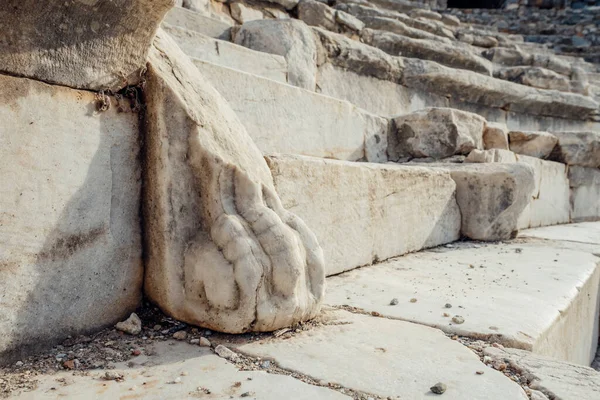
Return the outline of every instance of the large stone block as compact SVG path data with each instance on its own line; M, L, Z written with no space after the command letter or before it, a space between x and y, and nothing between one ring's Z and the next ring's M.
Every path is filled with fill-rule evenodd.
M510 150L518 154L544 159L548 157L554 148L558 140L556 136L547 132L537 131L512 131L508 133L510 146Z
M304 157L268 157L267 161L271 169L277 190L285 207L300 216L315 233L324 250L327 274L333 274L410 252L454 241L459 238L460 214L455 198L455 185L448 172L425 167L401 166L390 164L355 163Z
M229 103L241 120L249 134L262 152L267 155L281 153L307 155L353 161L363 159L374 162L387 162L386 154L388 121L358 108L350 103L267 79L196 60L195 64L209 81Z
M577 166L572 166L568 168L568 177L571 190L571 194L570 198L571 202L571 222L592 221L600 219L600 170L595 168L589 168Z
M576 165L585 167L600 168L600 133L589 131L587 132L552 132L558 139L558 143L553 153L550 158L557 161L570 165Z
M388 155L391 160L398 160L402 158L422 158L429 157L440 159L460 154L467 155L471 150L483 148L483 132L486 120L475 114L449 108L426 108L409 114L396 117L392 119L392 128L388 140Z
M178 45L188 56L231 68L250 73L280 82L287 83L287 64L285 60L282 56L255 51L229 42L212 38L203 34L163 23L161 27L176 41Z
M522 155L517 155L518 162L528 164L533 167L535 176L535 188L530 203L521 216L519 223L519 228L523 229L558 224L568 223L570 220L569 181L567 175L567 166L563 164Z
M284 56L288 64L288 82L293 85L313 91L315 90L317 48L314 36L311 29L302 21L291 19L289 20L260 20L247 22L241 26L234 36L235 43L254 50Z
M314 235L298 217L283 208L274 188L271 174L260 152L231 108L165 32L159 31L150 52L145 96L147 104L146 119L147 132L145 157L146 173L144 205L146 250L145 293L169 315L186 322L226 332L237 333L252 330L269 331L311 318L318 314L324 290L324 265L322 251Z
M133 311L140 302L143 272L139 212L141 181L140 173L138 116L127 103L118 105L116 99L105 97L113 105L107 110L97 113L94 93L49 85L31 80L0 75L0 242L0 362L14 360L64 339L69 335L85 334L115 323ZM117 112L118 107L127 112Z
M140 72L145 65L148 49L158 26L165 14L174 5L174 0L119 0L55 1L41 2L34 0L8 0L3 2L0 12L0 25L2 32L0 43L0 71L11 74L77 88L97 90L106 89L119 89L127 85L139 82Z

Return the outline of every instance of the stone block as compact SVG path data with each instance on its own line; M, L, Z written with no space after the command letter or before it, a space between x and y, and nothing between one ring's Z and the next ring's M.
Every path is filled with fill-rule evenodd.
M509 149L508 136L508 130L505 124L496 123L492 122L487 122L484 129L483 138L484 149L498 149L507 150Z
M276 188L282 199L283 205L301 217L315 233L324 250L328 276L333 274L410 252L454 241L459 238L460 214L455 198L455 185L448 172L425 167L401 166L390 164L381 164L346 162L305 157L268 157L267 161L271 169Z
M313 91L315 90L317 51L315 39L311 29L302 21L292 19L288 20L271 20L253 21L243 24L235 34L234 43L255 50L285 57L288 64L288 82L293 85Z
M388 121L358 108L349 103L292 86L279 83L252 75L196 60L195 63L205 77L229 103L243 123L248 133L261 151L266 155L281 153L307 155L353 161L363 159L374 162L384 162L388 159L386 154Z
M173 0L108 0L57 2L41 2L34 0L7 0L3 2L0 18L3 38L0 42L0 72L82 89L98 90L107 89L118 90L128 85L138 84L140 78L140 72L145 66L147 53L154 35L165 14L173 6Z
M335 10L331 8L326 4L315 0L302 0L298 5L297 10L299 19L306 23L307 25L321 27L332 31L336 31L336 25Z
M45 84L37 81L0 75L0 182L0 363L14 361L65 339L70 335L87 334L113 324L127 316L137 307L141 299L143 272L139 214L141 183L138 113L132 111L128 102L119 104L115 98L103 97L103 104L111 106L102 112L96 111L96 98L93 93Z
M571 190L570 200L571 202L571 222L592 221L600 219L600 170L595 168L589 168L577 166L572 166L568 168L568 177Z
M518 154L544 159L548 158L548 157L554 148L558 140L556 136L547 132L537 131L510 131L508 134L510 146L510 150Z
M555 150L549 158L569 165L576 165L585 167L600 168L600 132L586 131L588 132L552 132L559 139Z
M414 158L430 157L439 159L461 154L466 155L473 150L483 148L482 134L486 121L478 115L450 108L427 108L393 118L391 131L388 140L388 154L390 159L395 161L405 157Z
M243 3L238 2L234 2L230 4L231 15L238 23L242 24L249 21L260 20L264 19L262 11L248 6Z
M164 22L172 26L175 26L200 33L207 36L224 40L230 40L230 31L232 24L206 16L196 12L179 7L174 7L165 15Z
M276 55L252 50L245 47L233 44L229 42L212 38L203 34L163 23L162 27L177 43L178 45L188 56L212 63L246 72L280 82L287 83L287 64L284 57Z

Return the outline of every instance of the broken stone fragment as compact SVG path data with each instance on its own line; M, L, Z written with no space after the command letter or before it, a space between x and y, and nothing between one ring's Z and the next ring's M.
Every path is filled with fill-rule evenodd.
M93 90L110 89L116 91L128 85L137 84L140 79L140 71L144 68L149 47L156 30L167 11L173 6L173 0L138 0L50 1L42 2L34 0L5 0L0 11L0 24L3 38L0 42L0 71L8 74L22 76L69 87Z
M238 23L243 24L243 23L255 20L260 20L264 19L263 13L259 10L248 6L242 3L236 2L230 4L231 15Z
M137 335L141 332L142 328L142 323L140 319L136 313L132 313L128 319L124 321L117 323L115 326L116 329L129 334L133 335Z
M215 349L215 353L221 357L231 361L235 361L239 358L238 354L237 354L228 348L222 345L218 345Z
M419 158L431 157L437 159L444 158L459 154L468 155L473 149L483 149L483 132L485 119L475 114L450 108L427 108L394 118L388 141L388 153L390 160L396 161L404 157Z
M315 0L302 0L298 5L297 11L298 13L298 19L304 21L307 25L321 27L332 31L336 31L336 25L335 10L323 3Z
M335 15L336 21L348 29L359 32L363 29L365 25L362 21L355 17L350 14L344 12L340 10L336 10Z
M515 153L543 159L547 159L558 141L556 136L547 132L521 131L512 131L508 133L510 146L510 150Z
M144 207L148 251L145 278L146 295L168 314L182 321L224 332L270 331L312 318L318 314L324 291L324 264L322 251L314 235L300 218L284 209L274 188L271 173L262 155L231 108L164 31L159 29L149 56L146 90L146 192Z

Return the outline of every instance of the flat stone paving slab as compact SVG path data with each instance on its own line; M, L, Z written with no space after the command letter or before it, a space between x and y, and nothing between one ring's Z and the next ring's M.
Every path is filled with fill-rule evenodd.
M538 238L541 239L567 241L571 242L586 243L600 245L600 222L585 222L581 223L578 223L566 225L552 226L526 230L520 233L520 237Z
M524 350L512 349L502 349L490 347L484 350L484 355L506 363L522 373L528 375L530 388L541 392L549 399L556 400L600 400L600 372L590 368L553 359L537 355Z
M537 241L529 244L525 239L508 244L478 244L466 242L400 257L381 264L352 271L328 279L328 287L325 304L341 306L348 305L393 318L415 322L439 328L445 332L497 341L508 347L520 348L572 362L589 365L594 356L598 340L598 290L600 279L599 258L588 252L556 247L549 241ZM452 320L457 315L465 319L462 324ZM400 304L394 306L389 303L396 297Z
M438 396L428 389L439 382L446 384L447 389L443 396L444 400L512 399L528 399L522 388L501 373L485 366L476 354L456 341L450 339L439 330L416 324L335 310L325 311L325 324L295 335L289 339L268 339L240 346L238 350L246 354L274 360L282 368L296 371L314 378L355 390L393 399L427 399ZM476 371L485 371L480 376Z
M311 400L315 399L342 400L351 398L333 390L308 384L288 376L272 374L260 371L238 371L237 367L216 355L207 349L185 343L170 341L156 344L156 354L150 358L141 355L134 360L140 365L130 369L123 363L118 364L111 372L123 374L124 378L122 382L103 380L106 370L90 371L87 376L65 372L41 376L37 389L10 397L21 400L56 399L58 398L87 400L92 399L134 399L155 400L196 398L205 399L225 399L236 398L277 400L290 399ZM201 390L206 388L210 393Z

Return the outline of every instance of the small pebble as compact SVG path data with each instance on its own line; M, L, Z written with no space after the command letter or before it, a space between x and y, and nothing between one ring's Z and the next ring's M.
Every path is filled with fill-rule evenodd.
M410 301L412 303L416 303L417 301L417 299L415 298L411 298Z
M195 344L196 345L200 343L200 339L195 338L197 339L192 339L188 342L191 344Z
M237 354L228 348L222 345L218 345L215 349L215 353L221 357L231 361L236 361L239 357Z
M23 366L23 362L21 361L17 361L15 364L15 366L19 367Z
M431 392L435 393L436 394L442 394L446 391L447 387L444 383L439 382L430 388Z
M462 316L456 315L452 318L452 321L456 324L462 324L466 321L465 320Z
M452 305L450 303L446 303L445 306L445 308L450 309L448 308L452 308Z
M209 347L211 346L211 342L206 338L205 337L201 337L199 341L199 345L202 347Z
M484 373L484 371L476 371L476 374L479 375L483 375Z
M186 332L182 330L182 331L175 332L172 336L174 339L179 340L185 340L187 337L187 332Z
M397 298L393 298L390 302L389 304L393 306L396 305L400 304L399 303L399 300Z

